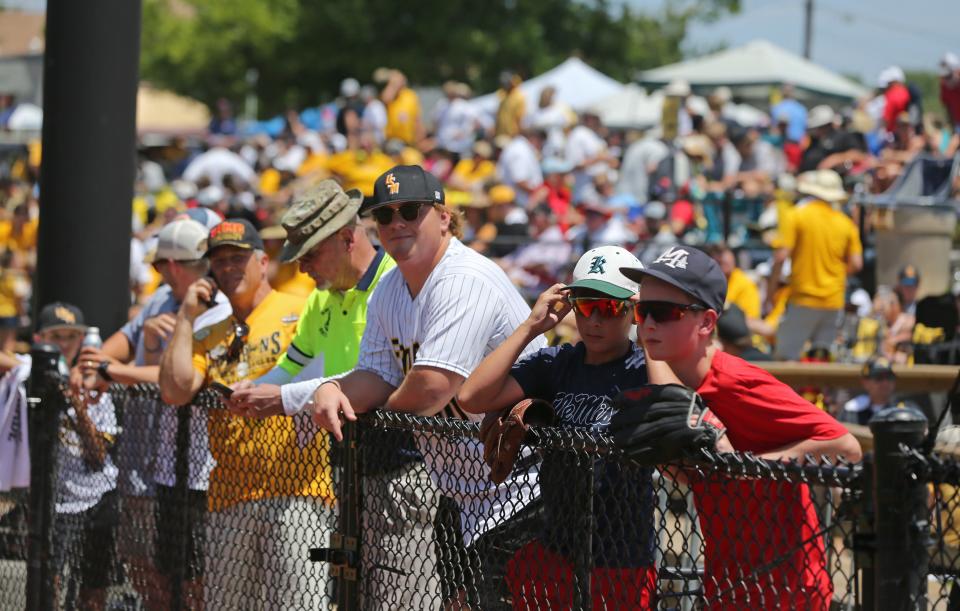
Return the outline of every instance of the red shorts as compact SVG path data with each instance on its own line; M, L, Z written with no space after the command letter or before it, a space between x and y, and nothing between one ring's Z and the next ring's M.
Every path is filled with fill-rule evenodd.
M566 558L549 550L535 539L519 550L506 565L506 580L512 596L514 609L570 609L573 603L573 564ZM622 568L598 567L591 571L592 609L624 610L650 609L654 607L657 578L655 567Z

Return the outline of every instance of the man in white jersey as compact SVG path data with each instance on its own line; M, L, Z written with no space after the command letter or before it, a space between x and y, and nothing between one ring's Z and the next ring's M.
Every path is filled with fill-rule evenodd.
M381 243L399 267L385 274L370 299L357 367L343 377L310 381L306 398L315 422L341 439L341 416L351 420L358 414L378 408L426 416L443 416L479 422L480 417L466 414L456 405L455 395L470 372L528 316L530 309L498 266L459 242L460 218L444 205L444 190L435 177L416 166L397 166L377 178L373 202L360 210L375 217ZM526 542L535 513L530 501L539 497L536 468L529 459L527 470L518 469L500 486L487 481L480 443L473 439L417 434L416 439L435 484L459 514L459 536L447 538L439 531L440 556L458 557L463 550L451 549L463 542L473 567L464 572L480 582L468 584L465 578L451 585L460 592L448 592L475 607L493 609L504 607L502 592L503 567L514 546ZM541 336L526 349L531 352L547 345Z

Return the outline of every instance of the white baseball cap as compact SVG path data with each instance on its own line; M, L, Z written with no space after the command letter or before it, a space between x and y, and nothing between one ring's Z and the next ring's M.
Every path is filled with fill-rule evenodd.
M149 262L165 260L190 261L201 259L206 251L208 231L203 225L192 219L181 219L172 221L163 227L157 236L157 243L156 250Z
M945 53L940 62L941 72L942 74L947 75L956 70L960 70L960 57L956 54L952 52Z
M629 279L620 272L621 267L643 268L641 262L630 252L620 247L614 246L603 246L587 251L579 260L573 272L573 282L565 288L583 288L597 291L618 299L627 299L639 292L639 283Z

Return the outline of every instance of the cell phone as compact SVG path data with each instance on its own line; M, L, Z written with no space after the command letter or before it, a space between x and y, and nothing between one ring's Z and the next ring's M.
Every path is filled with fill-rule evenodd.
M207 278L212 285L212 289L211 294L209 300L200 300L209 308L213 308L216 304L216 297L218 293L218 284L211 271L207 273Z
M232 395L234 391L229 387L221 383L217 382L211 382L208 386L215 391L221 394L224 398L229 399Z

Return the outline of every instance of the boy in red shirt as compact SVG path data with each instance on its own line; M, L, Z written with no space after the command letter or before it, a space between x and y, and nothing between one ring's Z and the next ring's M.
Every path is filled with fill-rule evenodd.
M649 360L665 361L678 379L664 377L659 368L649 368L650 383L681 383L696 390L727 430L717 443L717 451L748 451L769 460L799 459L808 453L859 461L862 455L858 442L843 426L763 370L716 348L713 341L714 328L726 298L726 280L718 265L706 253L690 247L674 246L645 268L621 268L624 275L641 283L636 312L638 335ZM689 476L705 541L705 567L704 592L708 609L828 609L833 590L826 563L821 527L806 484L734 479ZM609 428L614 433L616 417Z

